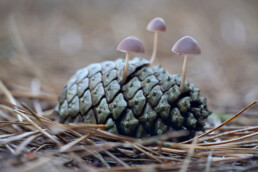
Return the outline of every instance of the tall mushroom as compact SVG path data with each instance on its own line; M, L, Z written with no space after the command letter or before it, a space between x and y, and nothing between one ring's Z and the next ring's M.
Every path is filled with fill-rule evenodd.
M131 36L122 40L117 47L117 50L122 52L126 52L126 61L124 69L123 78L122 83L125 83L127 77L128 67L129 60L130 54L130 52L143 53L144 53L144 47L141 41L137 38L133 36Z
M192 37L188 36L184 36L175 43L172 49L172 53L173 52L181 55L182 53L184 56L184 61L182 71L182 77L180 87L180 91L183 92L185 79L186 73L187 63L188 59L188 55L201 54L201 51L198 42Z
M157 52L158 40L158 34L159 32L163 32L166 31L166 24L164 20L165 19L159 18L161 17L157 17L152 20L151 20L147 26L147 30L154 32L154 41L152 57L151 56L150 64L152 65L156 57Z

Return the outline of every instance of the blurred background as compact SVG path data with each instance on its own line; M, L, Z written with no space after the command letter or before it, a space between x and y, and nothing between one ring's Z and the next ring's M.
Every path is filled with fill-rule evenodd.
M174 43L181 37L187 35L193 36L200 44L202 51L202 55L189 57L188 71L186 78L197 85L201 90L202 95L206 97L211 110L222 112L236 112L258 98L258 0L218 0L214 1L210 0L127 0L122 1L116 0L65 0L34 0L20 1L0 0L0 79L12 90L30 90L35 77L41 84L41 90L50 93L58 95L68 80L78 69L91 63L100 62L104 60L114 60L120 57L124 58L124 54L116 51L116 47L123 38L133 35L141 39L145 47L146 53L132 55L149 59L152 53L153 39L153 33L146 30L147 23L155 17L163 17L167 24L167 31L160 34L159 38L158 58L155 63L160 64L171 73L181 74L181 69L183 62L183 57L174 54L170 51ZM254 109L258 109L257 105Z

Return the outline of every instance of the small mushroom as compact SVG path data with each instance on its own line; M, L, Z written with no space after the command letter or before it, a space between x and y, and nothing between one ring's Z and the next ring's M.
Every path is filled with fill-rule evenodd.
M158 44L158 34L159 32L163 32L166 31L166 24L164 20L165 19L159 18L161 17L157 17L155 18L149 22L148 27L147 25L147 30L150 31L154 32L154 41L152 57L151 56L150 64L152 65L156 57Z
M180 91L183 92L185 79L186 73L187 63L188 59L188 55L201 54L201 51L198 42L192 37L188 36L184 36L175 43L172 49L172 53L173 52L181 55L182 53L184 56L184 61L182 71L182 77L180 87Z
M117 50L122 52L126 52L126 61L124 69L123 78L122 83L125 83L127 77L128 67L129 60L130 54L130 52L143 53L144 53L144 47L140 40L137 38L133 36L131 36L122 40L117 47Z

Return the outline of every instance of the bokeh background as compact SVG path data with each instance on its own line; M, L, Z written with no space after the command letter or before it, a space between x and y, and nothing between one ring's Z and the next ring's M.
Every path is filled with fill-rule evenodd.
M133 35L141 39L145 47L146 53L132 55L149 59L152 53L153 33L146 30L147 23L154 17L163 17L167 24L167 31L160 34L157 64L160 64L171 73L181 73L183 58L171 52L171 47L181 36L190 35L197 39L202 49L202 55L190 57L188 67L187 80L194 83L200 88L203 95L207 97L210 109L221 112L236 112L258 98L258 0L218 0L214 1L210 0L87 0L34 0L20 1L0 0L0 79L11 89L30 90L32 81L36 78L40 81L42 91L58 95L70 76L74 74L76 70L91 63L107 60L114 60L120 57L124 58L124 54L116 51L116 47L123 38Z

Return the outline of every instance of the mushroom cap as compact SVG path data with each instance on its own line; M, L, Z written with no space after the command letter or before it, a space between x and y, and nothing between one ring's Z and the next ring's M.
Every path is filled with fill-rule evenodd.
M189 36L185 36L181 38L174 44L174 45L172 49L172 53L173 52L177 54L201 54L201 51L198 43L193 37Z
M117 50L123 52L129 52L144 53L145 51L144 52L144 47L142 43L137 37L131 36L129 37L128 37L122 40L117 47Z
M149 24L147 26L147 30L155 32L162 32L166 31L166 24L164 20L165 19L159 18L161 17L157 17L155 18L149 22Z

